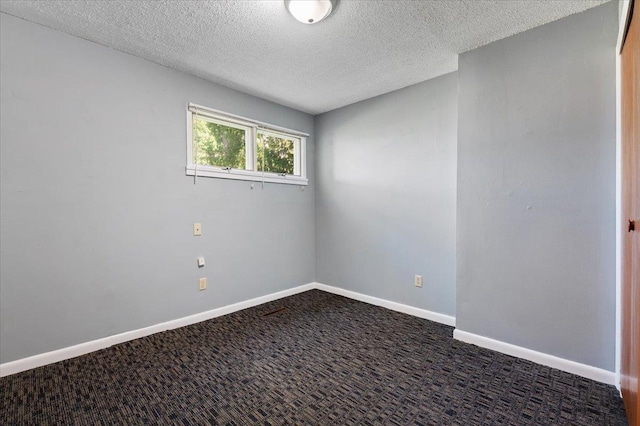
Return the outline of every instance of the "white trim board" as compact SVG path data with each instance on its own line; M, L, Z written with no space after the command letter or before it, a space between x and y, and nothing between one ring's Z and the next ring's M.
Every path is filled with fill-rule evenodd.
M371 296L316 282L314 284L316 289L339 295L366 303L382 307L399 312L440 323L450 326L455 327L455 317L403 304Z
M60 349L5 363L0 365L0 377L6 376L49 364L69 359L125 342L157 333L197 323L306 291L316 289L421 318L455 327L455 317L395 302L320 283L314 282L289 289L177 319ZM452 338L465 342L551 367L607 384L616 384L616 373L517 346L455 329Z
M624 39L627 27L630 22L631 18L631 2L628 0L621 0L619 4L619 25L617 41L616 45L618 54L619 52L620 54L623 46L623 39Z
M506 354L515 357L524 359L573 374L610 385L615 385L616 379L616 373L595 367L561 358L551 355L507 343L456 329L453 334L454 339Z
M622 227L622 161L621 157L622 145L621 98L621 53L623 45L623 41L629 23L631 18L631 2L628 0L621 0L619 4L619 25L617 42L616 69L616 230L616 271L616 306L615 329L615 384L621 396L621 378L620 373L621 369L622 347L622 237L620 231Z
M621 349L622 335L622 236L620 230L622 230L622 148L621 109L621 56L616 54L616 174L615 179L616 193L615 208L616 212L615 255L615 341L615 364L616 386L621 394L621 381L620 372L622 347Z
M530 361L610 385L616 385L616 373L595 367L561 358L481 336L457 329L453 330L453 338L466 343L474 344L478 346ZM456 319L454 317L402 304L319 283L314 283L314 288L385 308L455 327Z
M390 301L319 283L314 282L286 290L225 306L211 310L146 327L98 339L5 363L0 364L0 377L7 376L31 369L73 358L115 345L157 333L197 323L279 299L313 289L317 289L374 305L452 326L455 326L455 318L450 316Z
M64 360L73 358L118 344L168 330L178 328L197 323L286 297L306 291L314 289L314 282L289 289L207 311L146 327L102 338L56 350L1 364L0 365L0 377L6 376Z

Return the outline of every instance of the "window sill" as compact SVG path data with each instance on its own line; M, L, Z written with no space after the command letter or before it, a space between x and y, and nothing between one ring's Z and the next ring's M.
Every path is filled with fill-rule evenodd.
M233 170L225 171L202 167L197 167L197 177L206 177L227 179L260 182L276 183L281 184L299 185L308 186L308 179L303 177L291 175L282 176L271 173L265 173L242 170ZM195 176L196 172L195 166L186 166L186 176Z

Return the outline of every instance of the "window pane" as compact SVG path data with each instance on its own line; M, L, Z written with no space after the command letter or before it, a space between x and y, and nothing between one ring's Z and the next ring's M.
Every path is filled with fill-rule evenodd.
M257 150L258 160L257 162L259 171L278 173L294 174L294 140L274 136L262 133L258 133L258 143Z
M246 169L246 150L247 130L216 123L200 118L196 118L194 114L193 143L194 164L222 167L229 167L237 169Z

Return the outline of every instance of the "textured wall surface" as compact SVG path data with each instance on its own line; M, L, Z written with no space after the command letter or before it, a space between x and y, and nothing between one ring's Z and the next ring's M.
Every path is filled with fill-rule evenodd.
M4 362L135 329L311 282L315 277L313 138L308 139L310 185L302 192L298 186L269 184L250 191L248 182L200 178L196 186L186 174L186 103L193 102L312 134L314 117L94 44L1 13L1 125L0 362ZM203 223L203 237L192 237L193 222ZM198 292L199 276L208 276L208 290ZM196 256L205 256L207 264L203 270L196 268Z
M617 3L611 3L462 54L459 61L458 194L457 208L457 327L461 330L612 371L614 367L615 317L615 47L617 28Z
M317 160L317 281L374 296L449 315L455 315L455 218L457 94L457 74L452 73L423 83L318 116L316 120ZM414 286L414 274L424 275L424 285L421 289Z

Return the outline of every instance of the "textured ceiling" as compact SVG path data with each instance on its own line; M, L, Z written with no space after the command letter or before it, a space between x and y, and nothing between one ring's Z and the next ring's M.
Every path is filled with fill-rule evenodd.
M457 69L457 54L603 3L609 0L441 0L437 1L365 0L341 0L331 17L315 25L302 25L287 13L282 0L134 1L60 1L4 1L0 2L0 11L102 44L203 78L226 86L313 114L320 113L417 83Z

